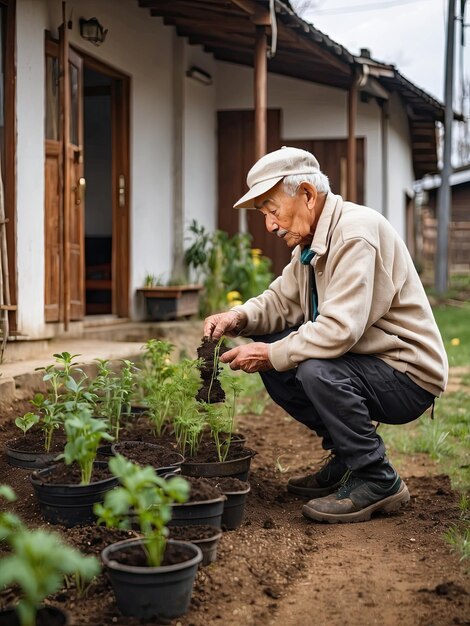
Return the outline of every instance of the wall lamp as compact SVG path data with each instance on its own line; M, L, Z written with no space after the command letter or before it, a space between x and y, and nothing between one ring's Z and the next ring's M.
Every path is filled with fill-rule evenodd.
M79 24L80 22L80 33L81 37L99 47L105 41L108 30L103 28L103 27L96 17L93 17L89 19L81 18Z
M187 76L207 86L212 85L213 81L211 74L200 68L196 66L192 66L186 71L186 76Z

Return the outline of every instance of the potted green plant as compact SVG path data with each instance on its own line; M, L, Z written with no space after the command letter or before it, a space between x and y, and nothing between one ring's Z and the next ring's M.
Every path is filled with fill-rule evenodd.
M240 384L233 376L225 375L223 379L225 385L228 389L228 393L222 393L225 401L212 404L206 403L199 403L205 409L205 422L209 427L212 438L213 447L205 444L204 455L200 453L186 459L181 468L182 473L187 476L212 477L231 476L244 481L248 478L251 460L255 454L252 450L239 445L238 441L232 445L237 396L241 388ZM214 357L212 373L218 372L217 357ZM210 390L212 385L212 379L206 379ZM212 398L210 391L208 397Z
M187 318L197 314L199 309L199 294L203 285L189 283L173 284L163 284L151 274L146 274L143 287L136 290L144 299L146 307L147 318L151 320L161 321L165 321L174 319Z
M108 425L106 421L92 417L89 409L82 409L78 414L68 416L64 423L67 439L63 454L58 457L66 461L33 473L30 479L44 517L52 523L59 523L70 527L83 523L94 521L93 504L103 500L105 493L117 484L116 478L109 474L106 463L95 461L98 448L102 440L112 441L112 437L107 431Z
M61 428L66 413L76 410L77 406L91 405L93 401L92 395L88 391L85 383L87 377L74 361L75 357L80 355L73 355L68 352L54 353L55 363L45 367L36 368L45 372L43 380L49 388L47 394L37 393L31 401L37 413L28 412L14 422L23 432L23 436L6 442L5 449L8 461L11 465L33 469L45 467L50 464L63 448L63 441L54 444L54 436ZM77 382L71 374L78 374L82 377Z
M172 505L176 502L184 503L189 493L189 483L178 476L166 480L158 476L153 468L139 466L118 455L110 460L109 465L112 473L119 478L120 485L106 496L103 504L97 504L94 509L100 523L105 523L108 527L129 528L134 525L139 527L142 537L112 544L103 550L102 559L110 578L120 612L146 620L156 616L169 619L183 615L187 610L198 565L202 559L201 550L193 544L169 540L167 525L172 515Z
M42 601L61 587L64 576L74 576L81 584L97 575L100 570L100 564L95 557L85 556L66 545L58 535L41 529L33 530L27 528L19 518L11 513L5 511L0 513L0 540L5 541L11 552L0 560L0 589L6 586L15 585L21 589L21 598L16 608L0 611L0 624L7 626L37 626L36 616L45 624L53 623L57 626L68 625L67 614L54 606L41 607ZM0 486L0 496L11 502L17 498L14 493L8 486Z

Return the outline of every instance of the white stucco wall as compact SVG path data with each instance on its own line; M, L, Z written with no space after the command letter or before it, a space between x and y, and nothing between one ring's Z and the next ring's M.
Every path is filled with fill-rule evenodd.
M47 24L47 12L44 4L35 0L20 0L17 4L17 192L17 223L18 325L19 331L33 337L41 335L44 325L44 129L44 29L38 30L38 24Z
M216 94L215 84L205 85L191 78L187 77L185 81L185 94L184 155L185 223L187 227L194 218L209 230L215 230L217 223L217 163L216 108L215 104ZM206 53L199 47L186 45L186 67L196 66L209 73L215 80L216 64L212 56Z
M268 107L282 109L282 121L281 138L286 139L346 139L348 134L347 123L347 92L337 89L283 76L268 74ZM389 186L389 218L403 238L404 228L402 205L398 205L397 198L404 195L404 190L410 188L411 153L407 135L407 121L403 106L394 97L390 112L389 169L393 182ZM365 138L365 203L382 213L381 111L376 101L371 99L368 103L358 102L356 136ZM253 74L252 69L229 63L217 62L217 93L216 106L218 110L253 108Z
M389 220L404 239L406 234L406 193L414 197L413 187L414 177L412 157L409 147L410 141L409 122L403 105L398 95L394 94L390 99L389 104L390 113L388 163L389 185L388 197L389 201Z
M130 154L131 158L130 202L131 218L131 282L130 286L131 310L134 317L143 316L143 311L134 295L136 287L141 286L146 272L168 276L171 266L172 238L173 176L172 28L164 26L159 18L152 17L133 0L67 0L67 14L73 18L73 27L68 32L70 44L130 76L131 88ZM18 298L20 330L30 337L42 336L48 332L44 317L44 33L47 28L56 38L61 20L61 0L17 0L17 58L18 84L17 101L18 135L17 151L18 159ZM211 228L215 225L216 208L215 204L216 184L214 87L205 87L185 78L184 100L186 109L184 119L185 141L184 189L186 224L194 217ZM97 17L108 31L107 40L100 48L80 38L79 18ZM213 59L198 48L188 47L187 63L200 65L209 72L213 72Z

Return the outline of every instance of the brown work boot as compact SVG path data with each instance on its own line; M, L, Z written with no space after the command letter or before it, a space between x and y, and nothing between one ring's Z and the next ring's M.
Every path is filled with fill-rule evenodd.
M345 523L366 521L370 520L372 513L377 511L390 512L398 510L409 502L410 496L406 485L397 474L395 481L377 482L360 478L350 474L345 483L338 489L337 493L320 498L312 499L301 508L304 516L315 521L334 523Z
M315 473L310 475L293 477L287 482L287 490L291 493L308 498L319 498L335 492L340 486L342 480L348 471L347 466L336 456L331 454L325 459L321 468Z

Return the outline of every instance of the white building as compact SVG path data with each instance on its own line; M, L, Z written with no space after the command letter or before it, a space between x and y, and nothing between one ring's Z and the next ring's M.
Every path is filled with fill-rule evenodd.
M263 61L254 53L256 41L262 55L265 32L274 48L272 20L268 0L172 0L66 0L64 30L61 0L1 0L3 69L1 141L9 265L11 335L27 339L47 338L62 332L79 333L87 314L107 313L139 320L144 310L136 294L147 272L166 277L181 256L185 227L194 218L210 229L238 230L239 215L230 206L244 191L246 171L254 161L254 65L258 73L256 88L259 116ZM435 125L443 116L442 105L403 78L394 67L374 62L365 50L358 58L298 18L288 5L276 0L277 51L268 63L267 92L268 123L267 149L289 144L313 149L332 182L334 191L383 211L402 236L407 238L407 212L414 179L437 169ZM94 16L108 33L99 47L84 37ZM256 243L271 255L275 250L249 216ZM68 72L62 72L63 59L68 58Z

